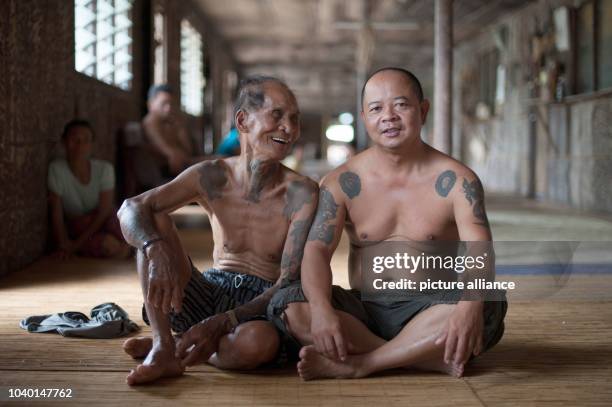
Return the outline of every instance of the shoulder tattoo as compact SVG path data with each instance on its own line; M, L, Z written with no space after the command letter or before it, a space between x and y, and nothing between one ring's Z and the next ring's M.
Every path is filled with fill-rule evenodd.
M286 204L282 214L290 220L294 214L301 210L304 205L312 203L315 192L305 181L301 181L292 181L287 188L286 195Z
M347 171L340 174L339 178L339 182L342 189L345 194L351 199L359 195L361 189L361 185L360 178L355 172Z
M227 176L222 164L218 162L212 162L211 164L207 163L201 166L199 170L200 176L200 184L210 201L221 197L221 191L227 182Z
M456 181L456 176L455 172L451 170L447 170L440 174L436 181L435 186L436 192L442 197L447 197L450 192L454 186Z

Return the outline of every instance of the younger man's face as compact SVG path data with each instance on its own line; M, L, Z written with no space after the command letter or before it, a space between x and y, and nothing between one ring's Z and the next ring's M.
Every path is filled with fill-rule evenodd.
M391 70L376 73L367 83L364 91L362 116L368 133L374 143L384 148L397 149L410 145L411 141L420 136L421 129L425 121L429 107L428 101L420 101L411 81L403 73Z

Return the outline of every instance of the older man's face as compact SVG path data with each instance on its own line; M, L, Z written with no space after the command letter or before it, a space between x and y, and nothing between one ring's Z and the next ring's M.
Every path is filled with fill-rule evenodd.
M275 82L268 82L263 85L265 97L263 106L257 110L249 112L245 122L248 129L246 136L246 141L255 155L264 160L281 160L288 155L294 142L300 137L300 115L295 97L287 88Z

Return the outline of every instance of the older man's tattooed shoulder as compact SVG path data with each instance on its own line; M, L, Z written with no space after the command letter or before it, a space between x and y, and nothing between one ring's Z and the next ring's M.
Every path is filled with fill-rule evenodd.
M203 163L199 168L200 180L200 185L205 192L208 199L211 201L221 197L223 188L227 182L227 174L223 164L218 160Z
M310 185L314 183L303 180L296 180L289 183L285 195L285 206L283 210L283 214L287 219L291 219L295 213L299 212L303 207L304 205L313 203L314 201L317 189L316 185Z

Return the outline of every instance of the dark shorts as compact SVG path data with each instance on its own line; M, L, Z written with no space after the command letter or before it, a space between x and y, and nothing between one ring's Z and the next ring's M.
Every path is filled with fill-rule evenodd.
M357 290L347 290L337 286L332 286L332 304L335 309L346 312L363 322L376 335L386 340L392 340L417 314L434 305L457 303L460 297L460 292L444 292L428 295L420 295L405 301L383 302L361 301L361 293ZM303 292L300 282L296 281L278 291L271 300L267 311L269 320L281 331L283 335L293 343L293 352L299 346L298 342L289 334L283 321L282 314L290 303L307 301ZM485 301L483 310L484 316L483 347L486 351L499 342L504 332L504 319L507 309L507 301Z
M227 311L250 301L261 294L275 283L273 283L255 276L219 270L212 268L201 274L193 265L190 280L185 288L181 313L170 312L169 316L172 330L177 333L185 332L192 326L213 315ZM143 305L143 320L149 324L145 309ZM266 320L266 315L262 315L252 319Z

